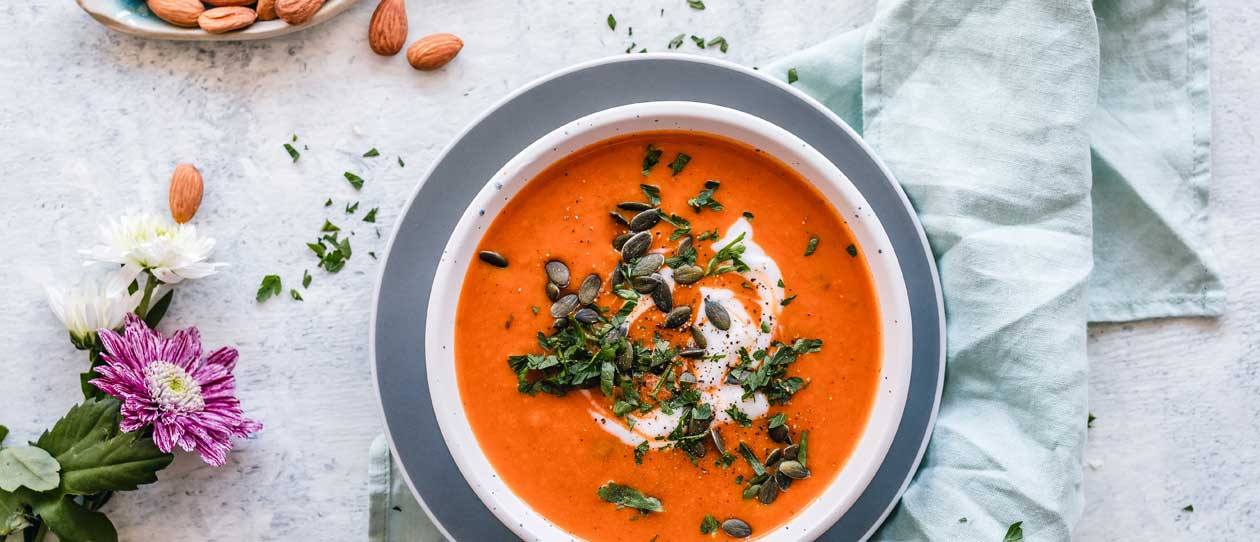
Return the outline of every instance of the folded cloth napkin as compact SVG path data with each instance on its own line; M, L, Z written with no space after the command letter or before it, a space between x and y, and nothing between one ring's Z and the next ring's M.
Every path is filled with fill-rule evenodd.
M1086 322L1220 314L1225 298L1206 241L1210 130L1206 10L1199 0L985 0L885 0L872 23L763 69L780 75L795 67L799 86L857 128L895 174L918 211L938 263L945 300L948 338L946 383L936 428L923 463L896 510L874 537L878 540L1001 540L1012 523L1021 522L1024 541L1068 541L1082 508L1081 459L1086 436L1087 401ZM405 488L396 483L386 446L374 446L372 541L440 540Z

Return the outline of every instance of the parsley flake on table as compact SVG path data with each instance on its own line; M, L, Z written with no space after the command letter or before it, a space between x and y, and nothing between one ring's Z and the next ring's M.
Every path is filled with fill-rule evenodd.
M345 214L352 214L357 211L360 203L356 201L352 204L347 204L345 208Z
M300 157L300 153L289 143L285 143L283 146L284 148L290 156L293 162L297 162Z
M723 53L727 53L728 49L728 43L725 38L721 36L717 36L709 41L707 44L709 47L718 46L720 51Z
M312 276L310 274L308 270L304 270L303 276L302 283L303 288L308 288L312 280Z
M1010 525L1002 542L1020 542L1023 540L1022 521L1018 521Z
M668 44L667 49L675 49L681 47L686 37L686 33L680 33L670 40Z
M705 10L705 5L702 0L688 0L688 5L692 8L698 10Z
M380 207L374 207L366 213L363 219L364 222L375 223L376 219L376 215Z
M799 80L798 74L796 68L790 68L787 73L787 80L788 84L793 84Z
M340 228L326 219L325 224L321 227L321 232L335 232L340 231Z
M274 295L278 296L282 293L283 289L279 275L271 275L266 275L262 280L256 295L256 301L262 303Z
M293 299L297 301L304 301L302 297L299 292L295 289L290 289L290 294L292 298Z
M1094 423L1097 418L1092 412L1088 412L1087 425L1087 429L1088 429L1092 428Z
M379 151L374 147L369 150L363 154L363 157L376 157L380 155Z
M617 25L617 21L613 14L610 13L607 17L607 24L610 30L615 30Z
M397 159L398 164L400 168L403 167L405 167L405 163L403 159L402 159L400 155Z
M332 206L333 202L334 201L330 198L328 198L324 204L325 207L329 207Z
M364 179L357 175L353 173L349 172L345 172L344 176L351 186L355 188L355 190L359 190L363 187L364 183Z
M690 38L699 48L704 49L706 42L704 38L694 35L691 35Z
M1193 504L1189 504L1182 508L1182 511L1187 512L1194 512L1195 510Z

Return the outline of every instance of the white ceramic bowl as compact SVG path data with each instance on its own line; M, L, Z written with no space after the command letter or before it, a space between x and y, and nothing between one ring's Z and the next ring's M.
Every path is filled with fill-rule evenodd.
M317 25L334 17L355 4L359 0L329 0L305 23L295 26L278 19L267 21L259 21L241 30L219 34L209 33L199 28L186 28L175 26L160 19L148 9L144 0L76 0L79 6L101 24L115 31L143 38L182 41L241 41L265 39L300 31Z
M782 161L813 183L845 219L856 237L871 270L879 303L883 344L880 385L867 426L849 460L825 491L783 527L756 537L765 540L813 540L840 518L862 493L882 463L902 417L911 371L911 320L906 286L889 240L870 206L841 171L805 142L780 127L752 115L719 106L690 102L649 102L612 108L578 119L546 135L515 156L484 187L464 213L447 244L437 270L428 311L425 348L428 378L436 417L446 443L462 473L485 505L523 540L549 542L574 538L536 512L496 475L465 418L454 364L455 314L467 265L473 260L480 237L504 206L526 183L552 163L583 147L615 136L642 131L670 129L710 133L740 141L763 150Z

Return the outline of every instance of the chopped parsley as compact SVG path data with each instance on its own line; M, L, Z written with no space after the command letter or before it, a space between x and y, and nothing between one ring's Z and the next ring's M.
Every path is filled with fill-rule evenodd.
M653 185L641 184L640 189L644 195L653 206L657 206L661 203L660 188Z
M798 445L798 450L797 461L803 466L807 466L807 459L808 443L809 431L803 431L800 437L800 441Z
M793 84L799 80L798 74L796 68L790 68L787 73L787 80L788 84Z
M380 207L374 207L366 213L363 218L363 222L375 223L376 219L376 215Z
M1194 512L1195 510L1193 504L1189 504L1182 508L1182 511L1187 512Z
M681 47L685 39L686 35L682 33L680 33L673 38L668 44L667 49L675 49Z
M719 36L710 40L707 44L709 47L718 46L722 53L727 53L728 49L728 43L724 37Z
M663 507L659 499L645 495L641 492L627 485L620 485L614 482L610 482L598 489L597 493L600 499L616 505L617 509L628 508L637 510L644 514L651 512L663 512Z
M379 151L374 147L369 150L363 154L363 157L376 157L380 155Z
M634 448L634 454L635 464L643 464L643 458L650 449L648 441L644 441Z
M720 524L714 516L710 515L705 515L700 526L700 534L711 534L717 532L720 526Z
M352 214L357 211L360 204L357 201L352 204L347 204L345 208L345 214Z
M628 53L626 54L632 53L633 50L637 44L637 43L633 42L625 49L625 53Z
M781 301L781 306L787 306L791 304L797 297L797 295L793 295L786 298Z
M340 230L340 228L332 223L326 219L325 224L321 227L321 232L336 232Z
M304 270L303 276L302 283L303 288L308 288L312 280L312 276L310 275L308 270Z
M324 204L325 207L329 207L332 206L333 202L332 198L328 198Z
M659 149L655 148L653 144L648 144L642 166L642 172L643 176L647 176L650 174L650 170L658 164L663 151Z
M360 190L364 183L364 179L353 173L349 172L345 172L344 176L347 180L356 190Z
M850 244L845 249L848 254L852 257L856 257L858 254L858 249L854 244Z
M320 260L318 266L331 273L335 273L341 270L352 253L349 238L339 239L337 232L333 229L333 233L324 235L315 241L307 244Z
M702 0L688 0L688 5L692 8L698 10L705 10L705 5Z
M405 167L405 163L403 159L402 159L400 155L397 159L397 160L399 167Z
M811 236L808 242L804 255L806 256L810 256L815 253L818 247L820 241L819 237L815 236Z
M1003 542L1020 542L1023 540L1022 521L1019 521L1011 524L1008 529L1004 538L1003 537Z
M687 235L691 232L691 225L689 221L675 214L667 214L663 212L660 214L661 220L675 227L674 231L669 238L671 241L675 241ZM694 263L695 258L694 254L688 263Z
M685 167L691 159L689 155L679 152L669 166L672 171L672 176L677 176Z
M737 404L731 404L724 412L731 418L733 422L742 427L752 427L752 420L740 409L739 409Z
M774 416L769 420L768 424L768 428L772 429L778 427L786 425L786 413L779 413Z
M744 272L749 270L747 264L743 262L741 258L747 247L742 242L746 234L742 233L732 241L717 251L707 264L705 270L705 276L717 275L729 272Z
M695 35L691 35L690 38L699 48L704 49L706 42L704 38Z
M300 153L289 143L285 143L283 146L291 158L293 162L297 162L300 157Z
M765 322L763 321L760 326L760 328L763 333L767 333L767 334L771 332L771 327L769 323L770 322Z
M1087 429L1092 428L1094 423L1097 418L1092 412L1088 412L1087 425Z
M712 197L720 186L719 182L715 180L709 180L705 182L704 187L695 198L691 198L687 202L693 209L697 213L706 208L716 211L722 211L725 207Z
M303 299L299 292L295 289L290 289L290 294L292 298L293 299L299 301L303 301Z
M607 17L606 21L608 26L611 30L615 30L617 25L617 21L613 14L610 13Z
M273 274L271 275L266 275L262 280L259 288L256 294L256 300L261 303L269 299L274 295L279 296L283 290L280 277Z
M708 231L702 232L698 235L696 239L702 241L714 240L718 239L718 234L716 229Z

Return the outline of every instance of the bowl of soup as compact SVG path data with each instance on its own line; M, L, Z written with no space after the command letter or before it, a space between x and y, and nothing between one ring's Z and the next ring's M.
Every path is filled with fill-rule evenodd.
M868 486L890 447L906 402L912 345L907 289L886 233L860 193L835 165L785 128L732 109L694 102L649 102L613 108L574 121L537 140L500 169L465 210L441 257L428 310L425 361L438 427L459 469L485 505L519 537L533 541L814 540L843 515Z

